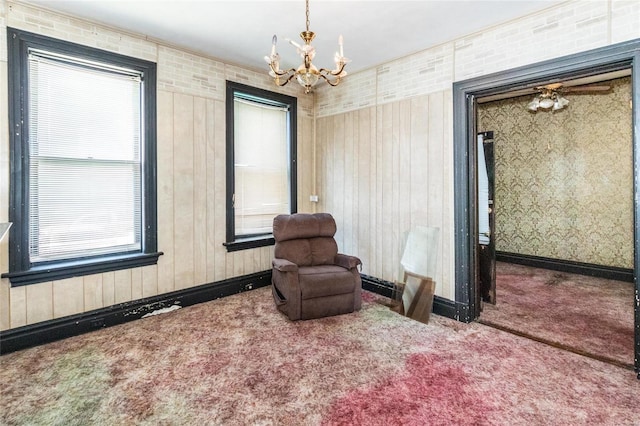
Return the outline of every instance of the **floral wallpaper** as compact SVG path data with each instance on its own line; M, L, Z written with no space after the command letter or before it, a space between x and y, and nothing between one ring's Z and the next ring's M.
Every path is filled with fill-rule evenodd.
M633 227L631 86L630 77L607 81L613 87L609 92L584 94L567 93L563 95L571 103L560 111L540 110L534 114L525 108L533 96L525 96L480 104L478 108L478 131L494 131L495 169L495 197L496 249L500 251L624 268L633 268Z

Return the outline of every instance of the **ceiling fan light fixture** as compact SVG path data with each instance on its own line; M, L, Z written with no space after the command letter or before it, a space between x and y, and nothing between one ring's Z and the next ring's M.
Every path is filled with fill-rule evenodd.
M565 107L569 105L569 100L561 96L559 96L558 99L558 101L562 107Z
M537 111L540 105L540 101L539 97L535 97L527 106L527 110L528 109L531 111Z
M545 97L539 101L539 107L545 109L546 109L550 108L554 106L554 100L549 97Z
M527 104L527 109L534 112L541 108L545 110L551 109L553 111L561 110L569 104L569 101L560 94L556 87L547 86L549 87L544 87L536 88L541 91L532 101Z
M335 68L331 70L323 68L318 69L312 62L315 55L315 48L310 44L316 35L308 29L310 25L309 16L309 0L306 0L306 31L301 32L300 36L304 42L303 46L289 39L286 40L296 48L297 52L301 57L303 61L301 65L296 68L292 68L285 70L280 69L280 59L279 55L276 51L277 37L274 35L272 39L272 46L270 55L265 57L266 62L268 63L270 68L269 75L274 78L275 84L282 87L295 78L301 86L305 89L305 93L310 93L313 87L321 78L331 86L337 86L343 77L347 75L344 69L349 60L344 56L343 47L343 38L341 34L338 39L339 50L334 55Z

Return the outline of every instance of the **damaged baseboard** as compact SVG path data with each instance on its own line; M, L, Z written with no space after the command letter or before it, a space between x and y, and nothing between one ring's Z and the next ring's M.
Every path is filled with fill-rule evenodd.
M109 327L163 312L204 302L270 285L271 279L271 270L261 272L207 284L124 303L84 313L46 321L0 332L0 354L4 354L81 334L105 327Z

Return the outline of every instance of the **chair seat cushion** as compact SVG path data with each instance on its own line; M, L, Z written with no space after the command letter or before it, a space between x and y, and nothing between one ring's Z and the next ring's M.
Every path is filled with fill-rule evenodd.
M301 299L309 299L355 292L355 281L352 272L346 269L336 265L320 265L318 266L312 266L300 267L298 271L301 294Z

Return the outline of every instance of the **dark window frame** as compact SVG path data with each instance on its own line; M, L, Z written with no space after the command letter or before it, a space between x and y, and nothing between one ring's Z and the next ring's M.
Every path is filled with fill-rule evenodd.
M226 113L226 240L224 244L228 252L273 245L275 241L271 233L252 236L245 236L239 237L235 235L235 215L233 203L233 198L235 190L234 153L234 98L236 93L242 93L260 99L265 99L268 103L272 102L289 105L288 123L289 164L290 172L290 213L297 213L297 98L231 81L226 81L226 99L225 103Z
M156 264L161 252L157 252L157 202L156 91L156 64L151 62L7 27L8 49L8 78L10 165L9 220L14 223L9 236L9 272L1 276L9 279L12 286L17 286ZM139 71L143 76L144 111L142 115L144 131L142 174L143 207L142 246L140 251L85 257L48 262L32 263L29 258L29 199L28 90L28 49L38 49L81 59L106 63Z

